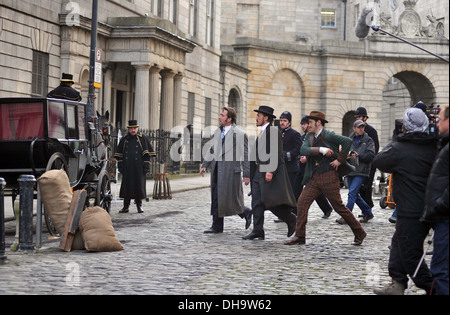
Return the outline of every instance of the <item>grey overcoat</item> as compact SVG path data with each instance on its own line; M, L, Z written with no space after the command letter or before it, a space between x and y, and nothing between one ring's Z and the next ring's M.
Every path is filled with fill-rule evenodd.
M222 141L221 135L222 129L218 128L215 132L212 140L207 143L208 148L202 167L211 171L211 186L218 184L218 213L219 217L229 216L243 213L244 209L243 186L242 177L250 178L250 165L248 157L248 138L245 132L234 124ZM217 173L214 171L217 167Z

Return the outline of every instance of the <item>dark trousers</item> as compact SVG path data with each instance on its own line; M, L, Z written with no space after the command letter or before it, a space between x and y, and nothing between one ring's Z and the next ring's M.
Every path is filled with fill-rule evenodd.
M438 295L449 295L449 226L448 222L440 222L433 225L434 232L433 245L433 254L431 262L430 267L431 272L434 278L434 287L433 291Z
M368 177L360 188L359 193L361 197L367 204L371 208L375 207L372 198L372 186L376 170L377 169L372 167Z
M343 204L340 192L340 184L338 172L331 170L321 174L314 173L312 178L304 188L298 202L297 208L298 208L296 231L296 236L302 239L306 239L306 227L309 208L315 199L322 193L330 202L334 210L342 217L352 230L355 236L361 235L364 230L359 222L348 208Z
M392 239L388 268L391 278L401 283L406 287L408 283L408 274L412 278L423 254L424 248L424 243L429 231L429 227L428 227L417 219L412 219L402 218L398 217L396 224L396 229ZM417 275L413 280L417 287L421 288L428 292L431 290L432 284L432 278L431 273L425 261L423 261Z
M216 165L213 176L213 181L211 187L211 213L213 222L212 225L212 229L214 230L223 231L224 227L224 219L223 217L219 217L218 200L218 194L217 173L217 169L218 167Z
M265 180L265 173L256 172L251 182L252 200L253 226L253 232L264 232L264 217L265 207L263 203L263 194L266 194L270 192L264 192L262 188ZM269 209L273 214L286 223L290 223L295 222L296 219L294 214L291 211L291 207L279 207L275 209Z

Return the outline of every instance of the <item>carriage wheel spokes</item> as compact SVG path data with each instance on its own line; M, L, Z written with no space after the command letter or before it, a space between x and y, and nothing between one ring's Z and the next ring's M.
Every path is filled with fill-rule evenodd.
M95 205L98 206L102 207L104 209L109 213L110 211L112 197L111 190L111 182L108 174L106 170L102 170L104 171L101 171L98 177L98 181L97 185L96 196Z

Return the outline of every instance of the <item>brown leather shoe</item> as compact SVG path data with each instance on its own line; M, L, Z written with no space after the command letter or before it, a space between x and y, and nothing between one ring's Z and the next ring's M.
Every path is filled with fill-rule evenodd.
M289 240L284 242L284 245L288 245L305 244L305 238L302 238L295 236L293 237Z
M363 241L367 235L365 231L363 231L363 232L356 236L355 235L354 243L353 241L352 245L359 246L363 243Z

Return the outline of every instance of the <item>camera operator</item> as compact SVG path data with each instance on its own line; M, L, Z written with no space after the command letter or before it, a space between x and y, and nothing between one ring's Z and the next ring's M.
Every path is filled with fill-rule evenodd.
M408 283L408 275L412 276L422 257L424 241L429 231L429 227L419 221L424 209L425 191L428 177L435 159L437 151L436 145L437 139L427 133L429 122L424 112L417 108L409 108L404 112L403 121L403 133L390 143L380 152L376 155L373 161L375 167L385 172L391 173L395 179L393 188L397 209L397 218L396 229L392 239L388 268L392 283L380 289L374 289L375 293L381 295L403 295ZM427 293L431 292L433 280L427 265L423 261L417 275L413 280L417 287L424 289Z

